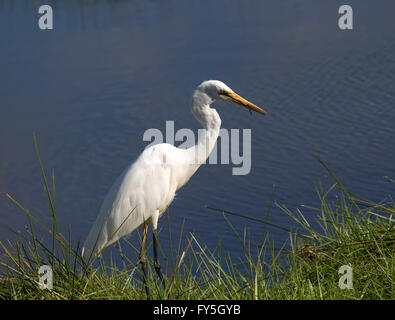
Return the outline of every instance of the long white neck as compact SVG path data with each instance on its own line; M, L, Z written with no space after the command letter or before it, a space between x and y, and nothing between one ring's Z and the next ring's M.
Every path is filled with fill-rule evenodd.
M206 94L196 90L193 96L191 104L191 109L192 113L197 120L202 124L204 130L200 130L202 134L199 135L197 144L189 149L188 150L192 153L194 153L195 159L195 164L199 166L204 163L210 154L214 147L218 137L220 129L221 124L221 120L218 114L215 109L209 107L213 101Z
M180 173L179 188L186 183L189 179L206 160L210 154L214 147L219 134L221 124L221 120L216 110L210 107L210 105L213 101L205 94L196 90L192 98L191 107L192 114L203 126L204 130L199 130L198 140L197 144L183 151L183 162L185 164L179 172Z

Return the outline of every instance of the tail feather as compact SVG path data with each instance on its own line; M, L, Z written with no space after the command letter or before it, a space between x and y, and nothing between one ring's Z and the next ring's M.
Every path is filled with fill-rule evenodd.
M92 261L97 257L101 255L101 253L109 244L106 237L106 233L102 231L102 224L100 224L100 228L98 228L98 223L96 222L90 232L83 246L82 251L82 257L85 263L88 264Z

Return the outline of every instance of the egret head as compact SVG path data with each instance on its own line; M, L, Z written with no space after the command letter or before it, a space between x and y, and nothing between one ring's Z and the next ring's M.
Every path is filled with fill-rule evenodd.
M252 103L243 98L237 94L225 84L223 82L216 80L209 80L201 83L196 90L197 91L205 94L211 100L210 104L216 101L232 102L243 106L252 111L254 111L264 115L266 114L266 112Z

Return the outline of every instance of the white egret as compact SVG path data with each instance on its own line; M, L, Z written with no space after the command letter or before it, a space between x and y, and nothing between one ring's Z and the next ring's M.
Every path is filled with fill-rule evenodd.
M216 142L220 130L221 120L216 110L210 107L213 102L220 101L236 103L264 115L265 111L238 95L222 82L217 80L211 80L202 82L193 93L191 104L192 113L205 129L204 134L200 136L196 145L187 149L181 149L167 143L157 144L145 149L137 159L128 167L123 172L117 179L109 191L104 200L97 218L83 246L82 253L83 260L87 263L97 256L100 256L104 249L121 238L128 235L139 227L143 227L141 250L139 259L145 278L146 276L146 263L144 250L148 228L150 222L153 236L154 262L155 269L162 282L163 280L158 256L157 241L157 224L159 218L167 208L175 197L176 191L186 184L202 163L206 161ZM146 290L149 297L148 287L145 285Z

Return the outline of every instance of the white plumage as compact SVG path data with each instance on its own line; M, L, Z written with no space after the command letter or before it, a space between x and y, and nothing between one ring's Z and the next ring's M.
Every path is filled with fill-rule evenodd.
M156 233L158 219L168 207L174 198L177 190L183 186L210 154L215 144L220 130L221 120L215 109L209 107L215 101L235 102L253 111L265 114L263 110L239 96L223 83L216 80L209 80L199 85L192 96L191 107L192 113L205 129L205 134L200 137L196 145L188 149L180 149L166 143L154 145L144 150L134 163L124 170L109 191L104 200L97 218L83 246L82 253L83 260L87 263L102 253L104 249L121 238L129 234L138 228L150 223L152 227L154 238L155 261L159 269L158 273L162 279L159 262L157 258ZM141 263L145 274L145 261L140 254ZM146 227L143 234L142 251L145 241Z

